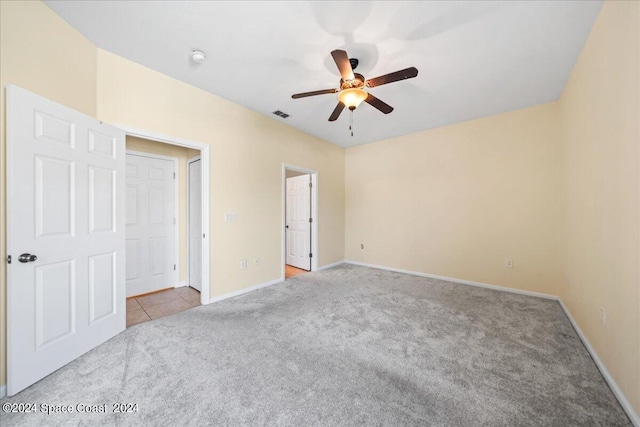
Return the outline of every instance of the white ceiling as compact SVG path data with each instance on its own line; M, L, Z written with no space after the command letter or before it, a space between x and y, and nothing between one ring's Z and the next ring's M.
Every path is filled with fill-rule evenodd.
M99 47L193 85L343 147L347 147L540 104L558 99L601 7L603 1L389 2L306 2L120 1L47 1L52 9ZM346 109L335 123L327 120L337 103L335 94L292 100L293 93L338 87L339 73L329 54L333 49L343 49L361 61L357 71L370 78L412 66L419 69L419 77L370 89L371 93L396 109L386 116L364 102L354 113L354 137L348 131L349 114ZM201 49L208 55L205 64L197 65L189 60L192 49ZM284 120L270 113L277 109L291 116Z

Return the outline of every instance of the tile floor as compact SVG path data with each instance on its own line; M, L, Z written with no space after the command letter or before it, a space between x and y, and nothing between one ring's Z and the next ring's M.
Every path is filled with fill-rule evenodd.
M200 292L190 287L178 287L180 288L169 289L141 296L128 298L126 301L127 305L127 316L126 327L161 317L177 313L200 305Z

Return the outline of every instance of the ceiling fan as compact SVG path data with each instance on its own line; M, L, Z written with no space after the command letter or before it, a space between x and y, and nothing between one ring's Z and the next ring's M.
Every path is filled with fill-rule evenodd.
M352 111L356 109L363 101L369 104L383 113L388 114L394 111L392 107L366 91L365 88L371 88L402 80L416 77L419 71L414 67L404 69L367 80L363 75L353 71L358 66L358 60L354 58L349 59L345 50L333 50L331 54L341 74L341 79L339 84L339 88L320 90L295 94L291 97L295 99L318 95L337 93L339 101L333 112L327 120L335 122L345 107Z

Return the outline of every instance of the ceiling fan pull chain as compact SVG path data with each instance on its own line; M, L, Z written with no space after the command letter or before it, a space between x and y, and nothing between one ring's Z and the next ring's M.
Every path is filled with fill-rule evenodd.
M349 129L351 132L351 137L353 137L353 110L350 110L350 120Z

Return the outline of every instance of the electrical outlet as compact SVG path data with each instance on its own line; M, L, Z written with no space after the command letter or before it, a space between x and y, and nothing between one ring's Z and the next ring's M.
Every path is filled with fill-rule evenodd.
M259 260L256 256L253 261L253 263L254 267L259 265Z
M605 326L606 324L606 311L604 307L600 307L600 321L602 326Z
M242 268L243 270L247 268L247 261L245 260L241 260L240 266L241 270Z
M362 242L360 246L361 246L361 249L364 249L364 245Z
M506 268L513 268L513 261L510 259L506 259L506 263L505 264Z

